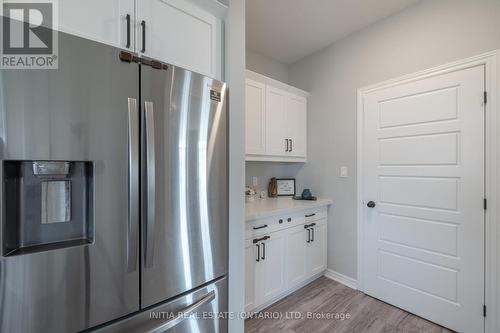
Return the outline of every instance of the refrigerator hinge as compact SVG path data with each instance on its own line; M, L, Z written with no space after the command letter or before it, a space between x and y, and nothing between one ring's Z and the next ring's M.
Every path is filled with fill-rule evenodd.
M486 317L487 311L486 305L483 305L483 317Z
M136 55L132 53L124 51L122 51L119 53L119 57L121 61L127 62L129 63L134 62L138 63L139 61L139 57Z

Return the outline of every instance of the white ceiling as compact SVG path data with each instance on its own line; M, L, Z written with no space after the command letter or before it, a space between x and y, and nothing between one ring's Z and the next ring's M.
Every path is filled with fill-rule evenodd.
M419 0L246 0L246 36L247 48L286 64L291 64L312 53L323 48L340 39L375 22L398 12Z

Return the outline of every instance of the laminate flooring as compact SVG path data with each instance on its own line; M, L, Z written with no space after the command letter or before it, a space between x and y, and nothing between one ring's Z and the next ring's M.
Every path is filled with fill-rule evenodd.
M366 295L325 277L321 277L264 310L251 319L245 320L245 333L273 333L277 332L290 333L342 333L346 332L353 333L359 333L363 332L372 333L387 332L394 333L398 332L411 333L445 333L454 332L381 301Z

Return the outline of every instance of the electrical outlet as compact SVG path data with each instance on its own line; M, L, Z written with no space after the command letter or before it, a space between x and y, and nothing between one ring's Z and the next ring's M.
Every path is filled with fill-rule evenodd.
M258 186L258 178L257 176L253 176L252 179L252 185L255 186L253 187Z
M348 167L346 166L341 166L339 170L339 176L342 178L348 178Z

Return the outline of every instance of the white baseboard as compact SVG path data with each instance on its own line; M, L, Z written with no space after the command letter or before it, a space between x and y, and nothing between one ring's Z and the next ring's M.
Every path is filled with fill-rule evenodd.
M350 288L357 290L357 280L337 272L331 269L327 269L324 274L324 276L342 284Z

